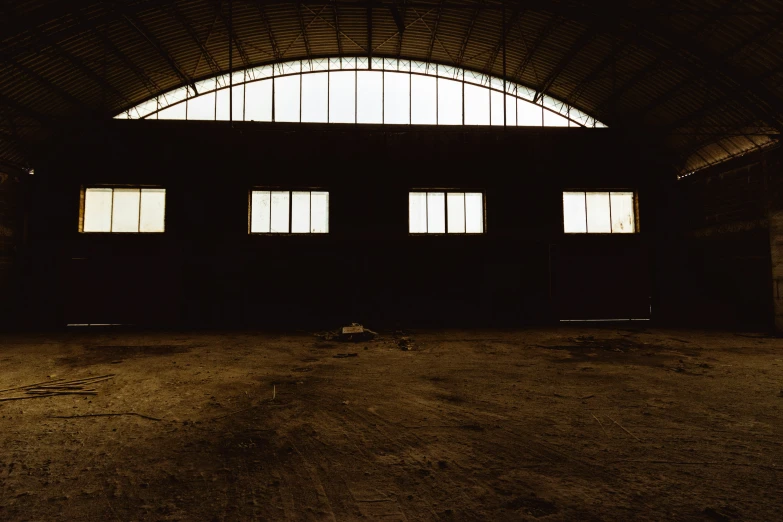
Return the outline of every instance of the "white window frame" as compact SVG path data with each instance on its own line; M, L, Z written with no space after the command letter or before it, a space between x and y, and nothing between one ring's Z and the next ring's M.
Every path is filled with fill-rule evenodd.
M165 233L166 227L166 204L167 192L165 188L161 186L145 185L90 185L88 186L83 186L80 191L80 204L78 229L80 233L89 234L161 234ZM113 211L115 190L139 190L139 208L137 229L134 231L125 231L113 230ZM86 216L86 209L87 190L91 189L112 190L112 205L109 210L109 217L110 223L109 230L104 230L96 231L84 229L84 225ZM164 195L163 204L163 230L159 230L151 231L141 230L142 216L142 193L146 190L163 191Z
M585 199L585 231L579 231L565 232L565 207L563 203L563 199L561 196L561 214L563 226L563 233L567 235L626 235L631 236L639 233L639 222L638 195L636 191L631 189L570 189L561 191L563 197L567 194L582 194ZM608 194L610 232L592 232L589 230L587 205L587 193ZM612 194L621 194L632 193L633 222L634 228L631 232L616 231L611 230L612 224L612 213L611 198Z
M255 187L248 192L248 234L253 235L264 235L271 236L290 235L292 236L325 235L330 233L330 193L328 189L310 187L306 188L268 187ZM287 231L271 231L272 219L272 209L271 200L269 210L270 214L269 225L270 231L253 232L253 193L263 193L265 192L271 194L277 192L285 192L288 196L288 208ZM296 193L306 193L310 194L310 211L309 215L310 223L307 231L292 231L293 227L293 195ZM312 193L321 193L326 194L326 229L322 231L313 231L312 218Z
M478 236L486 234L486 196L485 192L481 190L461 189L412 189L408 191L408 235L421 236L445 235L454 236ZM410 198L411 194L444 194L444 232L412 232L410 218ZM449 232L449 224L448 217L449 213L448 200L448 194L463 194L464 196L470 194L481 194L481 230L477 232ZM463 211L463 215L465 220L465 230L467 230L467 212ZM427 227L429 230L429 215L427 215Z

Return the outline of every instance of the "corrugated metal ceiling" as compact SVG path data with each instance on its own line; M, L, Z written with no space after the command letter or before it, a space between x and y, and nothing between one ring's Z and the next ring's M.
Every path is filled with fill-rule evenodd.
M233 67L239 68L283 60L342 55L392 56L451 64L503 77L503 43L505 39L506 77L562 100L613 127L629 128L664 144L677 168L685 173L753 149L776 143L783 119L783 0L633 0L601 3L573 0L513 0L383 1L351 0L283 2L264 0L152 0L72 2L39 0L5 2L0 19L2 58L0 69L0 167L24 167L29 157L27 140L61 121L109 117L157 93L229 70L229 40L233 41Z

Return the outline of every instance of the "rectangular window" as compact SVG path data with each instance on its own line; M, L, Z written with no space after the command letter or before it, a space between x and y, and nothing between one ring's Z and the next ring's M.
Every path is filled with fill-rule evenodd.
M484 233L484 217L483 194L479 192L431 192L418 191L409 193L409 232L413 234L432 234L447 233L451 234L478 233Z
M563 192L563 216L565 233L633 233L637 231L635 211L635 198L633 192L607 191L594 191L590 192Z
M329 223L329 193L324 191L291 191L269 190L253 190L250 196L250 233L284 233L328 233Z
M86 188L83 193L81 231L87 233L98 232L121 233L159 233L165 231L165 189L159 188Z

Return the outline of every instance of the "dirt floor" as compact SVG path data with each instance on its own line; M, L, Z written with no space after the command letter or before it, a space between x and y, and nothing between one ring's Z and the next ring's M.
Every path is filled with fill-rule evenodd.
M343 343L306 333L147 333L100 330L0 337L0 389L114 374L93 384L71 384L71 391L95 390L96 395L37 396L25 389L0 392L0 398L26 397L0 403L0 520L180 520L184 521L437 520L706 520L783 521L783 340L760 334L571 327L562 329L384 332L372 342Z

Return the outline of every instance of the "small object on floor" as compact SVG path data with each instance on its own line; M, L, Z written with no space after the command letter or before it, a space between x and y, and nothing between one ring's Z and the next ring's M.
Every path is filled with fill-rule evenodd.
M364 327L360 324L352 322L350 326L341 327L338 340L345 342L354 342L369 341L377 337L377 333Z
M339 353L333 356L335 358L343 358L354 357L358 357L358 353Z
M412 349L413 341L410 337L403 337L398 341L398 345L402 350L409 351Z

